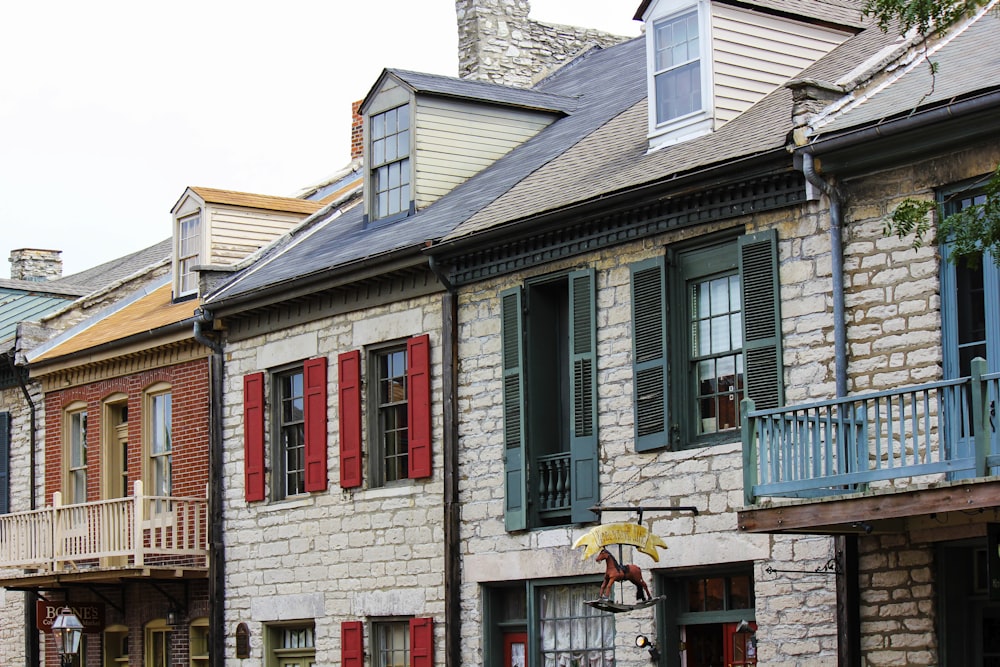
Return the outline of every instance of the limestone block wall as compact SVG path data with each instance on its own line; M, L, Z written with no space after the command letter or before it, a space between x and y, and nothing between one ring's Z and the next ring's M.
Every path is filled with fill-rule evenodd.
M798 305L789 309L783 327L788 341L784 350L786 384L807 385L832 383L832 322L829 312L829 252L809 238L819 233L823 223L811 207L767 213L714 226L684 230L463 288L459 297L459 408L463 575L462 592L463 664L484 664L482 584L495 581L601 574L604 568L592 561L583 561L571 545L588 527L563 527L507 534L504 525L503 419L499 295L502 290L522 283L528 277L589 265L597 269L598 413L601 503L608 505L695 505L700 514L647 512L643 520L669 544L659 563L642 554L626 550L626 559L652 574L686 572L698 567L753 563L760 664L791 666L836 665L835 584L830 576L767 574L765 568L813 571L834 556L831 538L748 535L738 532L735 512L742 507L742 463L740 442L680 451L635 452L632 371L632 336L629 264L664 253L666 244L725 227L741 226L748 232L775 226L779 228L782 292ZM637 632L655 636L654 613L649 609L616 616L616 665L647 665L649 656L633 647ZM800 378L792 372L802 359L810 359L815 368ZM626 520L608 515L604 521Z
M315 619L316 665L340 665L340 622L396 616L434 617L435 663L444 664L444 565L441 343L441 296L434 296L354 312L277 331L227 346L224 410L224 452L227 665L238 667L246 663L235 658L234 630L238 623L247 623L251 631L252 663L260 664L263 657L263 631L267 623L304 619ZM341 353L425 333L430 334L432 367L433 477L377 488L341 489L339 485L338 435L337 356ZM317 356L328 357L328 490L278 501L246 502L244 494L242 378L246 374ZM368 437L365 433L363 451L368 452ZM366 629L365 647L371 649ZM273 469L268 451L267 469ZM363 399L363 411L367 415L367 401Z

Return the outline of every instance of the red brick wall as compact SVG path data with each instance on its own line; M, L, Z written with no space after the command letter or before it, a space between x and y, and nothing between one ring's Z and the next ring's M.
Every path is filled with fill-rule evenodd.
M144 479L143 460L143 422L144 392L153 385L162 382L171 385L172 403L172 474L173 496L205 497L209 474L208 444L209 438L209 395L208 360L201 359L185 363L101 381L61 391L50 392L45 395L45 504L50 506L53 493L62 489L62 462L63 417L65 408L76 401L85 401L88 414L87 445L87 499L94 500L100 499L103 402L112 395L122 393L127 394L129 443L128 450L128 467L130 486L135 480Z

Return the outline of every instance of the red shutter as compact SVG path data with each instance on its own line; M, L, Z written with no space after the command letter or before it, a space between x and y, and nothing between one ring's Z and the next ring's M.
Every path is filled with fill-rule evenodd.
M412 479L428 477L432 476L431 419L430 341L427 334L411 338L407 342L408 422L408 477Z
M363 667L364 660L363 645L363 625L361 621L347 621L341 623L341 663L342 667Z
M410 638L410 667L433 667L433 618L413 618L409 620Z
M305 490L309 492L324 491L327 486L327 358L321 357L307 360L304 365L304 384L305 402L304 409L305 431L304 453L305 459Z
M362 433L360 351L355 350L339 355L338 362L339 376L338 380L339 402L340 460L340 483L343 488L351 488L360 486L362 481L361 439Z
M264 428L264 372L259 372L244 376L244 451L245 497L246 501L259 501L265 498Z

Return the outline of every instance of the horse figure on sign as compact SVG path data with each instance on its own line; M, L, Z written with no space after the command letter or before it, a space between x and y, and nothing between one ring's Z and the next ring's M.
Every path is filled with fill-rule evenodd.
M614 583L625 580L635 585L636 589L637 601L642 602L652 598L650 591L642 576L641 569L635 564L621 565L606 548L602 548L596 558L597 562L606 561L606 569L600 591L600 597L605 600L609 597Z

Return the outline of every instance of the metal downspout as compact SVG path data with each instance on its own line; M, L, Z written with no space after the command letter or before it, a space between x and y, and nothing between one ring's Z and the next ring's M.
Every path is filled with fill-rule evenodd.
M37 420L37 408L26 385L18 372L15 362L16 344L6 354L6 359L12 373L19 385L29 409L29 484L30 510L37 510L36 474ZM23 616L24 620L25 634L24 643L26 667L34 667L39 665L40 651L38 633L31 630L37 626L37 594L33 591L25 591Z
M444 510L445 557L444 562L445 628L445 667L461 667L461 582L459 474L457 400L456 396L458 359L457 302L456 290L443 274L433 256L428 256L428 266L447 291L442 298L442 379L444 478L443 498Z
M223 447L222 426L223 372L223 347L219 341L206 335L203 330L204 325L212 325L214 318L209 310L199 309L194 325L193 335L195 340L212 350L209 366L209 467L209 580L208 585L209 601L209 665L224 665L225 634L225 573L222 502L223 498L222 479Z
M810 153L804 153L802 170L806 179L829 198L831 257L831 273L834 325L835 369L836 397L847 396L846 312L844 290L842 222L843 214L841 197L832 177L828 181L815 173L813 157ZM842 535L834 538L836 554L841 573L836 577L838 639L838 664L842 667L861 666L860 628L860 593L858 536L854 535Z

